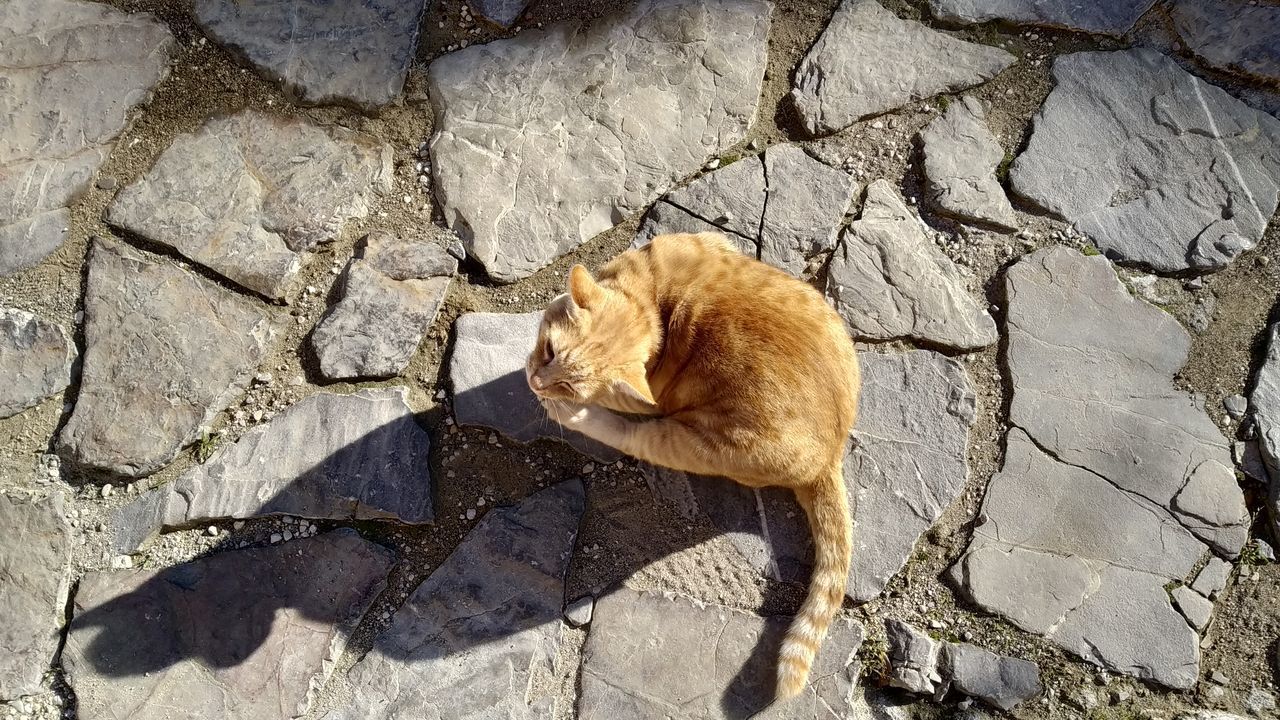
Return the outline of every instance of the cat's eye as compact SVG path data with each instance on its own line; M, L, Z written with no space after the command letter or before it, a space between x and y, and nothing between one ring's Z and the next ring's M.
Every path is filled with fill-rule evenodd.
M549 363L555 358L555 352L549 340L544 342L543 352L544 362Z

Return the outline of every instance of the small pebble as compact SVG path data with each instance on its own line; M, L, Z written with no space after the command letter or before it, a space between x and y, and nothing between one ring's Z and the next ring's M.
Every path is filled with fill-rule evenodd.
M466 511L466 520L475 520L477 512L475 508L468 508Z
M107 483L102 486L101 491L101 497L108 498L112 496L114 492L114 488L112 484Z
M216 537L219 533L219 529L215 526L209 526L207 529L207 534L212 537Z
M284 537L279 533L273 533L270 537L269 541L273 544L279 543Z

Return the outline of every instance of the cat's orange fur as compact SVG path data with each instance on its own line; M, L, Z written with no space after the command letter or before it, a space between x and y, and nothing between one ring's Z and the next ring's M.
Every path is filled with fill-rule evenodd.
M820 643L843 600L851 552L850 516L841 469L848 434L855 421L860 383L855 350L842 322L815 289L783 272L739 253L720 235L707 233L658 236L643 249L628 251L604 266L595 280L581 265L571 269L568 293L555 299L546 310L535 348L525 368L529 384L555 421L644 461L697 474L724 476L749 486L791 487L808 515L817 553L809 592L780 649L776 697L789 699L803 689ZM652 416L637 419L614 412Z

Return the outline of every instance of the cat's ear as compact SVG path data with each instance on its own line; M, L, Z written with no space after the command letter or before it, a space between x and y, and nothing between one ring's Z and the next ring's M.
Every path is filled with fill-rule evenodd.
M583 265L578 264L573 266L570 272L568 285L570 297L575 305L580 308L589 309L598 304L603 295L603 291Z
M656 402L653 397L644 368L637 365L624 371L622 375L612 380L612 389L614 393L622 397L626 397L648 409L656 408Z

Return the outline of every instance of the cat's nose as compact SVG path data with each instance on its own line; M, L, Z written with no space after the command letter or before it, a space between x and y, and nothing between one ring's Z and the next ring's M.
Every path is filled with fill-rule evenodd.
M530 374L529 383L532 389L536 391L542 390L545 384L543 380L535 373L531 375Z

